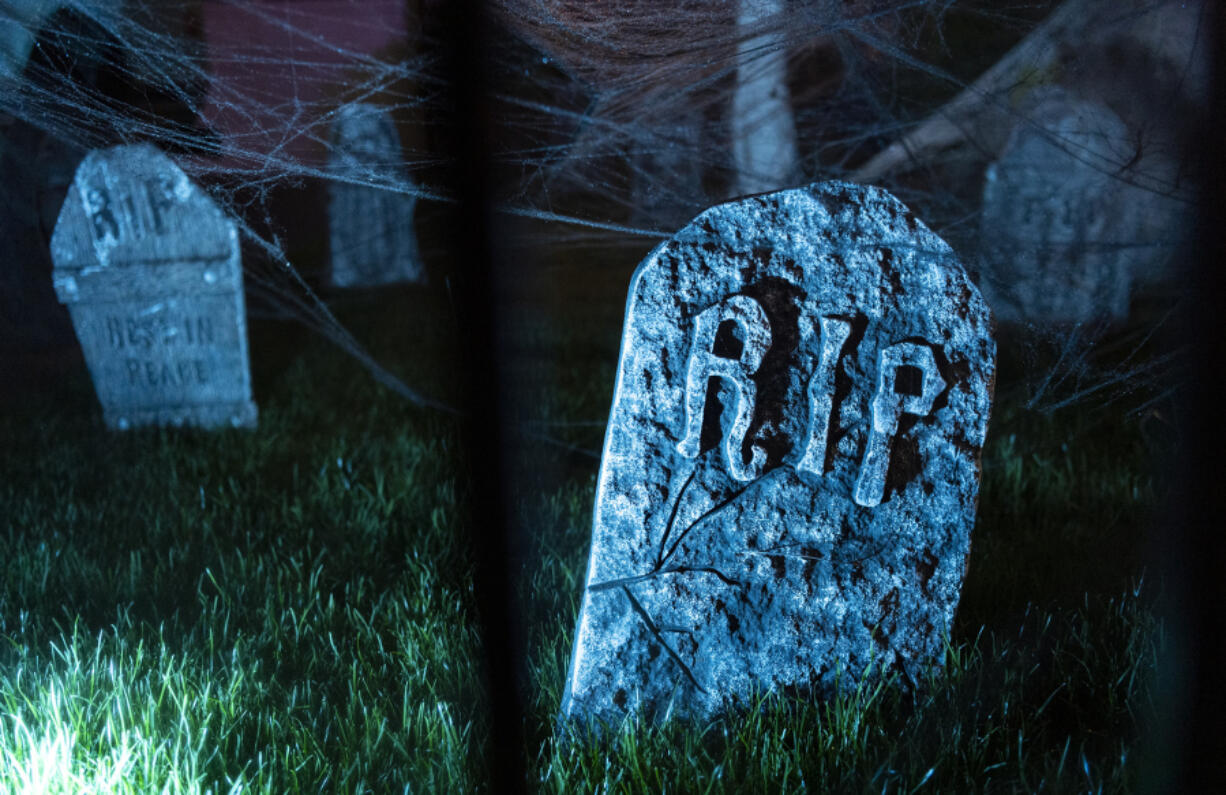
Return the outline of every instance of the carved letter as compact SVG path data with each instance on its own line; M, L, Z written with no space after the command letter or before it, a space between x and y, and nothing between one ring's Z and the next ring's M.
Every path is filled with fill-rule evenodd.
M168 232L166 223L167 213L174 205L174 180L169 175L163 174L145 181L145 190L152 221L154 232L160 235Z
M83 192L85 209L92 222L92 229L95 240L98 244L113 245L118 241L121 234L119 225L112 210L109 195L104 187L91 187Z
M686 422L684 439L676 446L681 455L692 458L699 454L703 417L709 377L722 377L736 389L735 419L724 440L725 457L732 475L738 481L749 481L759 476L765 464L765 452L755 446L752 453L752 461L748 467L743 462L742 445L754 412L757 385L749 378L759 367L771 341L769 321L759 304L747 296L734 296L701 312L696 318L693 342L687 365L685 405ZM720 324L729 320L736 323L741 332L743 346L739 359L730 359L716 356L712 351Z
M904 412L921 416L929 413L936 398L946 386L938 371L931 348L925 345L909 342L901 342L883 349L880 354L878 372L878 387L872 402L872 424L854 491L854 501L861 506L872 507L880 503L883 494L893 438L897 431L900 417ZM905 366L916 368L923 374L918 394L899 394L896 382L899 370Z
M106 319L106 326L108 334L108 338L112 347L118 350L123 349L124 345L123 323L119 317L109 316Z
M820 356L818 364L809 381L808 388L809 419L808 426L808 439L802 457L796 466L798 470L821 476L823 472L829 425L833 408L835 370L839 355L851 332L851 322L835 317L821 317L820 322Z
M201 316L196 320L197 330L197 344L201 345L214 344L215 340L213 317L209 316Z

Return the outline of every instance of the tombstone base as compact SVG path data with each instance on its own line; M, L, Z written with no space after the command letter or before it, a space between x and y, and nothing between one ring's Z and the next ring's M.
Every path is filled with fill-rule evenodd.
M252 429L256 428L258 411L254 401L241 401L240 402L139 409L104 408L103 415L107 427L113 430L127 430L132 428L149 426L160 427L195 427L205 429L215 429L228 427Z

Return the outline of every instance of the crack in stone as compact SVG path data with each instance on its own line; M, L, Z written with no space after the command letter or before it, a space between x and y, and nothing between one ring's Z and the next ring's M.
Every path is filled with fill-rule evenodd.
M670 548L660 559L661 566L671 558L680 544L696 526L725 508L735 501L751 486L761 481L761 477L736 490L723 501L702 514L683 531Z
M700 684L691 670L680 657L678 653L665 641L661 632L655 625L650 616L645 609L624 585L622 589L628 599L632 608L638 615L648 629L665 650L683 671L697 689L704 694L708 693Z
M683 499L690 485L697 475L704 460L700 458L678 493L671 510L657 554L655 569L659 570L663 565L664 560L661 554L670 536Z

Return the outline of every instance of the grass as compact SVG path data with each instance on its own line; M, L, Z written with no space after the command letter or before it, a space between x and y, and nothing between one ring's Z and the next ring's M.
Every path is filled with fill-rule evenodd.
M490 731L472 589L465 506L471 503L453 421L406 405L319 341L268 321L252 329L261 424L256 432L104 432L83 372L54 396L0 417L0 698L0 792L226 793L460 791L493 789L485 765ZM962 605L945 654L944 671L909 691L877 676L825 703L763 697L756 708L699 726L626 724L607 735L560 742L553 735L586 559L596 461L539 441L526 445L518 482L519 595L530 647L524 678L529 788L550 792L728 792L1127 791L1143 788L1156 768L1144 760L1145 731L1162 717L1155 677L1167 640L1155 606L1159 587L1145 571L1145 534L1166 488L1148 466L1171 446L1146 435L1140 420L1083 404L1043 417L1002 392L985 455L980 511ZM621 295L532 314L514 341L516 395L526 415L558 441L584 448L598 448L612 383L621 316ZM428 296L394 293L377 307L358 297L341 314L411 383L446 393L446 327ZM624 273L610 273L608 293L624 289Z
M523 599L535 628L530 691L537 720L528 751L536 754L538 782L543 791L791 792L796 791L869 792L1122 792L1158 785L1162 761L1142 752L1148 730L1163 718L1154 679L1167 644L1144 565L1145 537L1163 489L1146 464L1166 449L1145 439L1137 419L1107 422L1092 404L1045 418L1006 404L1000 408L985 455L980 507L964 596L944 660L944 670L911 693L891 679L873 678L826 704L764 697L756 708L697 727L624 725L613 736L571 744L554 741L547 717L559 702L570 649L570 617L577 612L577 548L584 548L594 480L580 481L542 500L533 526L543 529L524 584Z

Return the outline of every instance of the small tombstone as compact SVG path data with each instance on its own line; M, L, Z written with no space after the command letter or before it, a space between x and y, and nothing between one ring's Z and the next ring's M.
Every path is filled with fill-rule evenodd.
M987 308L950 248L889 194L876 188L833 182L735 201L709 209L648 256L631 280L614 398L599 473L589 565L562 709L562 718L612 721L636 712L657 720L672 714L701 718L765 692L833 693L837 681L854 682L869 670L899 670L912 678L938 659L960 594L976 507L980 457L991 401L995 351Z
M174 425L254 427L258 413L251 394L239 244L235 224L166 156L148 143L93 151L80 163L62 208L51 241L54 286L60 301L67 305L109 427L120 429L143 425Z
M408 175L403 165L401 148L396 128L386 108L366 103L353 103L341 108L334 126L330 169L330 223L331 283L338 287L375 286L399 282L424 283L427 278L419 256L413 222L416 197L388 189L397 183L408 184ZM385 184L390 187L374 187L372 182Z
M1035 100L1034 110L1014 128L1001 155L986 171L980 226L984 294L1000 321L1068 324L1127 317L1133 279L1159 273L1174 238L1179 237L1178 203L1142 186L1147 177L1125 168L1136 159L1138 142L1121 119L1104 105L1079 100L1054 89Z

